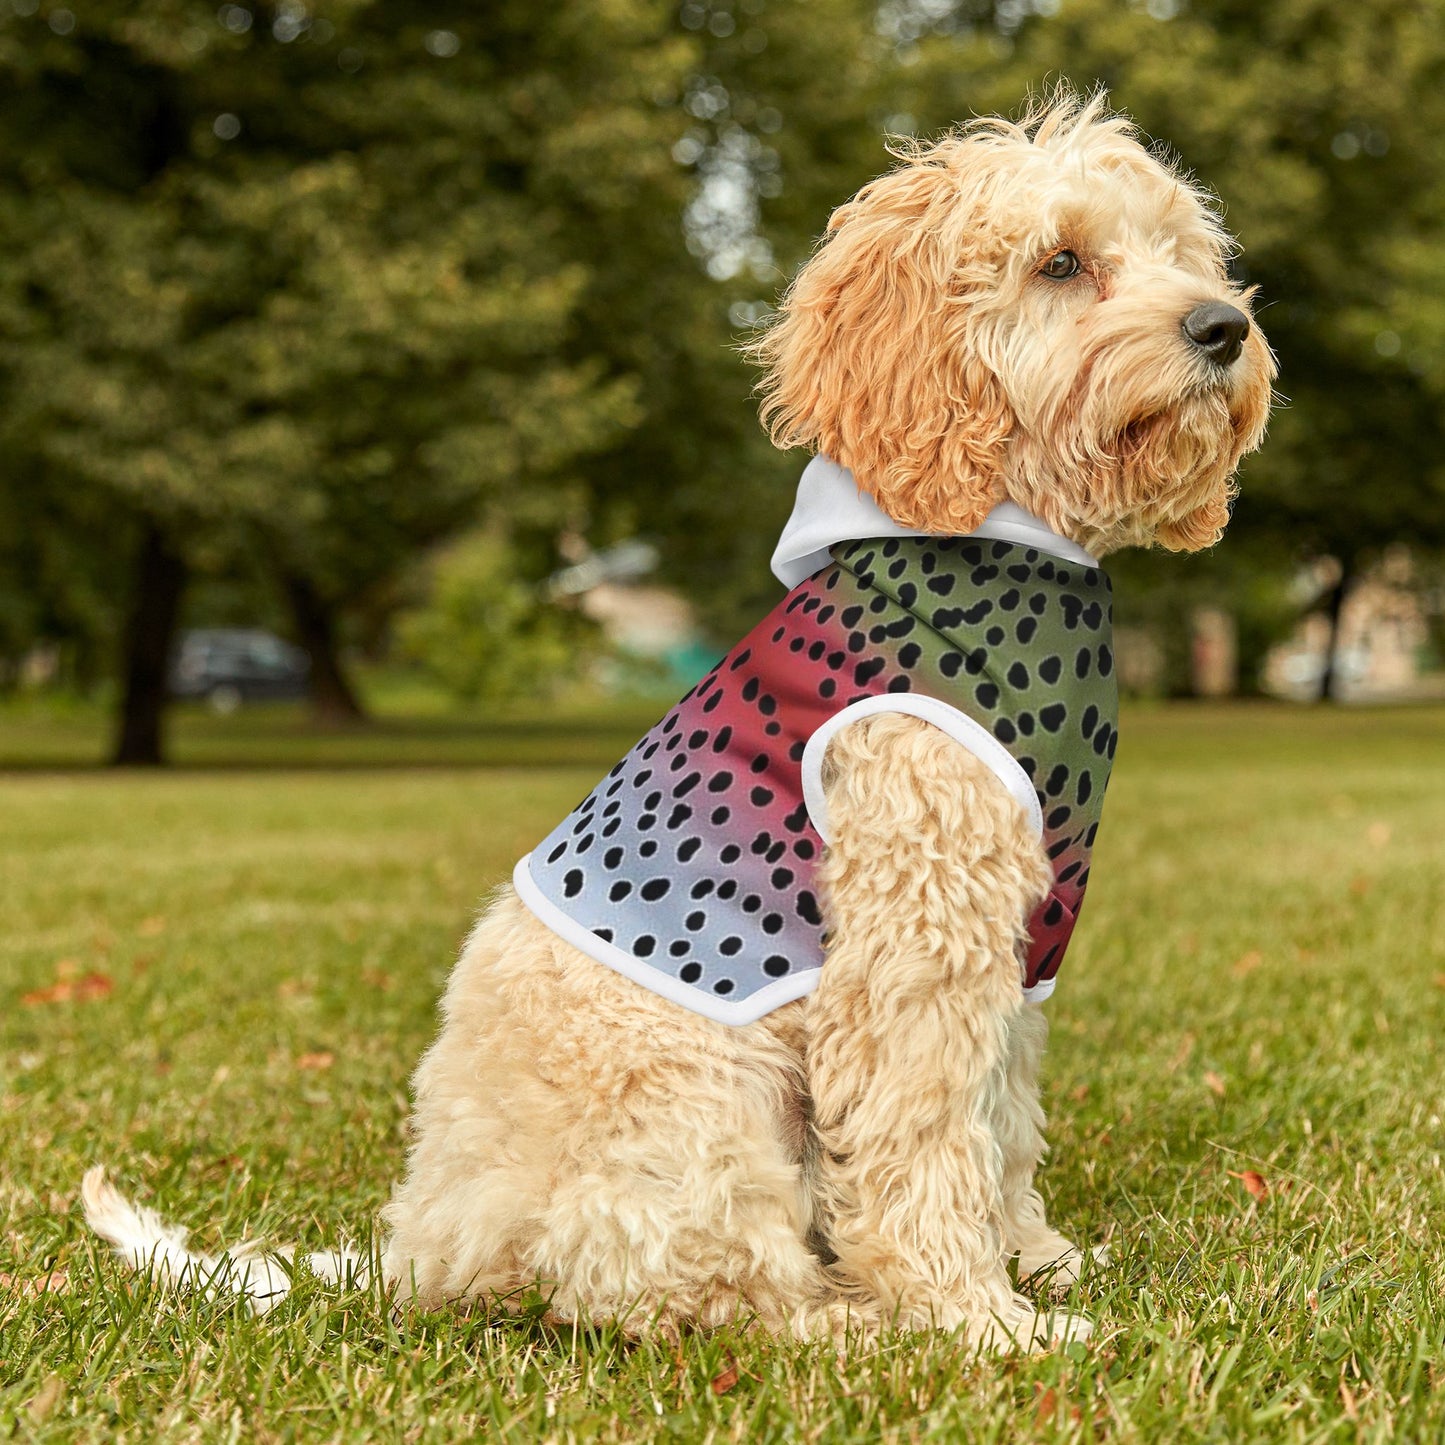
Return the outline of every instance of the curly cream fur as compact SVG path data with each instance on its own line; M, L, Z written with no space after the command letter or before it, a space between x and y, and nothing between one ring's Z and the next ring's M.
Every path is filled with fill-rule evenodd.
M871 1333L887 1323L960 1325L979 1344L1036 1343L1086 1332L1083 1321L1040 1319L1012 1290L1004 1264L1075 1277L1081 1255L1047 1224L1033 1178L1044 1147L1037 1081L1045 1024L1020 996L1017 956L1050 868L1018 805L978 760L922 721L884 714L844 729L830 746L829 811L836 831L822 872L831 941L818 992L746 1028L731 1030L674 1009L567 949L505 897L476 932L448 995L446 1028L418 1075L418 1138L409 1176L392 1205L390 1269L428 1299L553 1281L558 1313L625 1313L668 1329L748 1309L766 1328L836 1332L846 1320ZM1182 318L1203 301L1249 302L1225 273L1230 244L1211 202L1103 106L1060 91L1018 123L980 120L935 143L904 148L901 165L842 207L753 352L765 367L763 414L780 446L809 445L847 466L895 521L932 532L968 532L1007 497L1095 552L1134 542L1193 549L1213 542L1227 521L1232 473L1266 422L1274 360L1256 327L1233 366L1215 367L1186 342ZM1041 262L1065 247L1080 257L1081 275L1062 285L1041 275Z
M1016 962L1028 915L1046 891L1051 873L1023 813L989 770L939 732L908 717L882 715L850 729L835 753L830 815L839 821L823 873L832 935L828 961L810 1011L807 1060L819 1154L818 1198L840 1275L910 1325L965 1325L982 1334L1017 1306L1006 1272L1005 1158L994 1122L1005 1090L1011 1032L1023 1008ZM920 801L919 778L929 780L927 801Z
M391 1235L382 1267L389 1280L424 1306L465 1298L505 1302L541 1288L558 1320L605 1317L664 1333L748 1317L770 1331L867 1339L889 1324L966 1326L976 1343L997 1346L1083 1336L1083 1321L1041 1314L1011 1289L1004 1269L1018 1208L1005 1189L1026 1190L1040 1143L1035 1131L1002 1156L992 1118L1008 1098L1012 1033L1024 1030L1015 951L1049 873L1022 811L983 764L924 722L886 714L845 729L829 751L829 811L838 828L824 876L834 940L820 991L742 1029L714 1023L638 988L555 937L505 888L470 938L442 1002L443 1030L415 1073L414 1141L407 1176L385 1212ZM919 800L918 777L937 785L941 807Z
M1098 554L1132 543L1194 550L1214 543L1227 523L1232 477L1242 455L1260 442L1268 414L1274 360L1257 327L1226 377L1182 341L1181 319L1202 301L1225 300L1247 312L1249 297L1226 276L1230 242L1208 197L1164 160L1143 150L1131 125L1096 97L1085 104L1064 90L1041 102L1019 123L983 118L933 143L901 146L902 164L865 187L833 216L825 238L785 295L776 320L750 349L764 368L763 413L779 446L810 446L848 467L891 517L908 526L939 532L972 531L999 500L1013 500ZM1064 248L1076 253L1084 269L1062 284L1040 275L1040 263Z
M741 1029L710 1022L626 980L555 937L505 888L473 931L444 997L442 1032L417 1069L410 1167L387 1210L386 1277L403 1298L507 1302L541 1287L558 1319L609 1318L667 1334L746 1316L770 1331L870 1337L891 1324L960 1327L980 1347L1034 1346L1087 1334L1087 1321L1042 1315L1010 1287L1006 1263L1072 1280L1082 1256L1047 1224L1033 1175L1045 1149L1037 1083L1045 1022L1022 998L1018 960L1027 918L1049 881L1049 864L1018 803L974 755L918 718L881 714L843 728L830 744L827 791L834 836L823 870L829 953L817 992ZM902 152L903 163L840 209L755 350L766 369L763 410L778 443L826 450L902 525L940 533L968 532L1007 497L1094 552L1129 543L1208 546L1226 522L1233 469L1263 434L1274 362L1257 328L1232 366L1208 364L1182 335L1182 317L1202 301L1248 302L1224 273L1229 245L1214 207L1172 167L1143 149L1126 121L1063 92L1016 124L989 119ZM133 1261L164 1245L173 1274L204 1263L94 1178L92 1223ZM1042 276L1040 264L1063 247L1078 254L1083 271L1063 284Z
M391 1231L384 1266L387 1276L426 1305L463 1297L488 1300L542 1287L557 1318L612 1317L674 1333L684 1322L719 1323L750 1313L781 1329L801 1302L824 1297L821 1264L807 1244L812 1208L804 1174L805 1135L801 1002L748 1029L734 1029L691 1014L614 974L552 935L506 888L483 917L463 953L443 1000L443 1029L415 1073L414 1140L407 1177L385 1212Z

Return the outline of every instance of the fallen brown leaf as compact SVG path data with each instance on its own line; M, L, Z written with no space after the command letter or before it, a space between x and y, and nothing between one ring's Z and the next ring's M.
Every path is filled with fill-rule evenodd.
M385 971L380 969L370 968L363 971L361 975L362 982L368 986L382 992L388 992L394 987L394 981L391 975Z
M1433 981L1435 987L1445 989L1445 972L1435 974Z
M711 1380L711 1389L714 1394L720 1396L730 1391L737 1385L739 1378L739 1369L735 1359L729 1354L727 1367Z
M1226 1096L1226 1082L1217 1072L1211 1070L1204 1073L1203 1080L1208 1089L1221 1099Z
M90 973L80 977L62 978L52 985L23 994L20 1002L25 1006L35 1006L76 1001L90 1001L107 996L114 990L114 982L109 976L98 973Z
M334 1062L334 1054L329 1051L317 1051L304 1054L295 1059L295 1068L302 1070L322 1071L331 1068Z
M1090 1087L1086 1082L1075 1087L1070 1094L1071 1099L1077 1102L1084 1102L1087 1098L1090 1091Z
M1039 1389L1036 1400L1035 1419L1036 1426L1052 1423L1056 1415L1057 1407L1057 1394L1053 1387Z
M66 982L60 982L54 985L22 994L20 1002L24 1006L30 1007L59 1002L66 1001L72 996L72 986Z
M1369 893L1373 885L1371 879L1363 875L1356 875L1349 884L1349 890L1352 896L1358 898L1363 898Z
M1236 977L1243 977L1260 967L1264 960L1263 955L1259 950L1250 950L1241 956L1233 966L1232 971Z
M1237 1171L1227 1171L1230 1177L1239 1180L1246 1191L1256 1200L1263 1200L1269 1192L1268 1182L1257 1171L1251 1170Z
M25 1277L11 1273L0 1272L0 1289L13 1289L26 1298L36 1298L46 1294L61 1294L69 1292L70 1284L67 1271L62 1268L40 1277Z

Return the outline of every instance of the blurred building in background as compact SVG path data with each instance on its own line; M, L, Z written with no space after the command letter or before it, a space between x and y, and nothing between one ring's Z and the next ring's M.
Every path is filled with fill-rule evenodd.
M1327 612L1318 609L1307 612L1289 637L1269 653L1261 680L1265 692L1296 700L1314 700L1320 696L1332 650L1335 696L1340 700L1364 702L1445 698L1445 661L1434 653L1431 620L1439 622L1438 595L1421 581L1408 547L1390 547L1375 568L1359 579L1342 600L1336 626ZM1302 578L1301 591L1327 597L1336 583L1337 569L1325 563Z
M549 577L545 591L553 599L573 598L586 616L598 625L608 646L602 654L598 681L612 689L658 686L663 690L689 686L705 674L721 654L699 624L696 607L681 593L654 581L659 559L658 548L634 538L590 554L578 537L569 546L579 560Z

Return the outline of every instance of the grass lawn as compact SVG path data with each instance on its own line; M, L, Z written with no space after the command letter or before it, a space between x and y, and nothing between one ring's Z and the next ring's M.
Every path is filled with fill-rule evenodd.
M1098 1334L1069 1354L980 1363L948 1337L906 1337L841 1364L830 1350L715 1335L674 1351L451 1312L396 1320L372 1292L332 1292L309 1279L262 1321L226 1304L160 1298L87 1241L75 1211L81 1171L106 1160L131 1194L190 1226L204 1248L251 1231L316 1247L365 1231L403 1162L407 1072L432 1033L434 1000L477 903L635 735L645 716L579 715L460 728L438 722L330 744L251 719L187 722L176 753L193 767L158 777L44 769L89 756L94 732L0 721L0 757L33 766L0 779L0 1438L47 1440L786 1440L1437 1441L1445 1439L1445 1090L1445 709L1305 711L1260 708L1128 711L1089 903L1057 996L1046 1092L1055 1148L1044 1181L1059 1226L1086 1242L1109 1238L1113 1255L1078 1290Z

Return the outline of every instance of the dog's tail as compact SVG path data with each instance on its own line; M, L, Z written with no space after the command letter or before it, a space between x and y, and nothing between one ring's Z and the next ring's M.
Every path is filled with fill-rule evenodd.
M97 1164L85 1173L81 1192L85 1221L128 1265L171 1287L198 1290L208 1298L231 1296L244 1298L254 1313L264 1314L285 1298L291 1287L295 1253L291 1246L268 1251L255 1242L213 1256L195 1253L187 1248L187 1229L166 1223L154 1210L132 1204L107 1180L105 1166ZM370 1278L370 1260L350 1248L305 1255L310 1271L329 1283L363 1285Z

